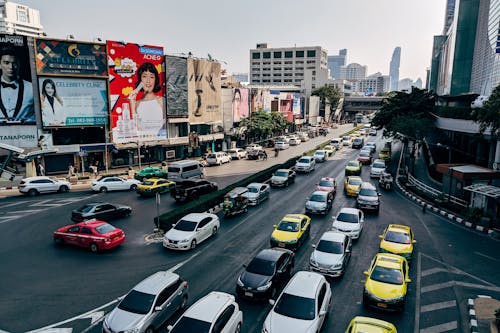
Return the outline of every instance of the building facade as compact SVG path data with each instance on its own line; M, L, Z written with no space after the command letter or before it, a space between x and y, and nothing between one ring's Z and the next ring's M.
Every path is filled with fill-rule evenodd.
M367 68L367 66L363 66L357 63L351 63L351 64L341 67L341 79L345 79L351 81L361 80L365 78L366 78Z
M8 1L0 2L0 33L23 35L35 37L43 35L44 31L40 21L40 15L39 11L24 5Z
M340 79L341 77L341 67L346 65L347 53L347 49L340 49L338 55L328 56L328 67L330 71L330 76L334 79Z
M389 75L390 77L390 90L393 91L398 91L399 73L400 62L401 52L401 47L396 47L393 52L392 57L390 63Z

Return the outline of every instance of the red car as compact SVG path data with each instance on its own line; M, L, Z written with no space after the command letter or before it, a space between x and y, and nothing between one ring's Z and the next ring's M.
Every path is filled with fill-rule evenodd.
M372 160L372 157L369 151L365 150L362 150L359 155L358 157L358 161L363 164L366 165L367 165L371 164Z
M325 177L321 178L319 183L316 186L316 191L320 191L331 192L335 197L336 191L336 180L333 178L328 177Z
M97 252L101 250L107 250L118 246L124 242L125 238L125 234L122 230L111 225L103 221L94 219L62 227L56 230L53 235L54 242L59 245L65 244L74 245L90 249L93 252Z

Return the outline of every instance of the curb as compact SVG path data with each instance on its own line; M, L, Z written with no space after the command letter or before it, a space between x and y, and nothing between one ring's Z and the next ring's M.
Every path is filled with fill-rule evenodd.
M478 321L475 310L475 299L470 298L467 300L467 304L469 319L470 332L473 333L477 333L479 332L478 325ZM475 298L487 298L491 299L492 297L491 296L483 295L479 295Z

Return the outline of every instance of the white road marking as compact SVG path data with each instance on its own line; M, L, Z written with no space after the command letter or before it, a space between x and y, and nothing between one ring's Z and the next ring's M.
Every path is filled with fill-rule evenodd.
M455 285L464 287L473 288L492 291L500 292L500 287L488 285L476 284L458 281L447 281L447 282L429 285L421 288L421 293L424 293L433 291L454 286Z
M103 318L105 313L104 311L97 311L92 313L88 316L83 318L90 318L91 320L91 324L93 324L101 320L102 316Z
M45 333L72 333L73 331L73 329L71 328L51 328L38 332Z
M425 270L421 272L421 276L423 277L438 273L443 272L448 272L448 270L444 268L439 268L435 267L437 268L433 268Z
M447 281L447 282L429 285L430 286L425 286L421 288L421 293L424 293L442 289L451 287L454 285L454 281Z
M446 332L457 329L458 325L457 326L457 321L453 321L451 322L450 322L434 326L433 326L423 329L420 330L420 333L437 333Z
M494 261L498 261L496 262L500 261L500 260L499 260L496 258L483 254L479 252L475 251L474 254L487 258Z
M421 254L419 251L417 261L417 276L416 287L415 314L414 319L415 317L414 328L414 333L418 333L419 327L420 315L419 311L420 305L421 299L420 301L421 289Z
M1 209L12 206L24 204L26 203L23 201L19 201L21 202L16 202L8 204L7 204L0 206L0 210ZM2 333L2 331L0 331L0 333Z
M44 200L28 205L31 207L55 207L60 206L60 204L53 200Z
M10 332L6 331L0 329L0 333L8 333Z
M453 301L448 301L430 304L426 305L421 307L420 311L421 313L433 311L447 308L456 307L456 300L451 300Z
M167 271L172 272L174 272L193 259L201 253L202 252L198 252L194 254L191 257L184 261L179 263L176 265L167 270Z

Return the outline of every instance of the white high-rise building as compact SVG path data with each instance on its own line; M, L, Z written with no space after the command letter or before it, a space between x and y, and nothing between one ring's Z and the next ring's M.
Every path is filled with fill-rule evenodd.
M401 53L401 47L396 47L393 52L392 59L391 57L390 65L389 74L391 82L390 83L390 90L392 91L403 90L398 88L399 74L400 61Z
M7 1L0 2L0 33L23 35L35 37L42 36L44 32L43 27L40 22L40 15L39 11L24 5L12 2L5 0Z
M360 80L366 78L367 68L367 66L363 66L357 63L351 63L346 66L342 66L341 69L341 78L344 79L351 81Z

